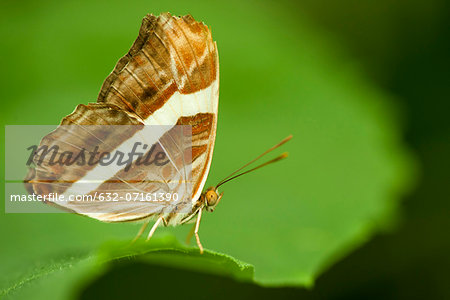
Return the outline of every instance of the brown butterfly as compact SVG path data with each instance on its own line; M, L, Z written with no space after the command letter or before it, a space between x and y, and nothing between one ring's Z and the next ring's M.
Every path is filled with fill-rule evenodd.
M190 15L178 17L165 13L158 16L148 15L144 18L136 40L127 54L119 60L112 72L104 82L96 103L78 105L74 112L64 118L57 129L43 138L40 144L48 149L58 149L57 160L67 162L67 153L82 159L86 163L55 164L48 158L34 157L34 166L30 169L25 181L26 188L31 193L46 195L53 193L68 195L80 194L91 196L89 203L81 201L49 202L67 210L106 222L121 222L144 221L136 239L142 235L151 220L156 220L146 240L151 238L157 227L162 223L166 226L195 223L188 238L195 234L198 246L203 253L198 233L203 210L213 211L224 194L218 192L218 187L233 179L286 157L286 153L247 171L239 172L264 155L288 141L290 136L231 174L217 184L203 191L211 164L217 127L219 84L219 70L217 46L212 39L210 30L205 24L195 21ZM99 166L103 153L120 149L130 149L133 139L140 141L145 140L150 147L145 152L149 158L154 153L164 153L165 164L154 163L146 165L135 163L125 166ZM184 198L172 205L159 201L130 201L130 194L155 195L168 192L182 194ZM98 164L88 164L85 153L93 153ZM154 128L156 125L160 129L149 132L143 128Z

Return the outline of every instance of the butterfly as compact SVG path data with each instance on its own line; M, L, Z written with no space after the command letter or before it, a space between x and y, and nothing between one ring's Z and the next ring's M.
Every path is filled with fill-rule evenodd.
M269 152L287 142L292 136L287 137L279 143L226 177L216 185L204 190L212 159L216 135L219 91L219 66L217 44L213 41L210 29L203 23L195 21L191 15L179 17L164 13L158 16L148 15L143 19L137 38L126 55L120 58L112 72L104 81L96 103L79 104L73 112L64 118L58 128L43 138L40 144L49 153L50 149L58 149L57 164L48 157L42 158L36 154L24 182L29 193L43 195L58 194L69 195L79 194L91 196L91 201L46 201L61 208L105 222L124 222L143 221L142 226L135 240L143 234L151 220L156 221L148 234L147 241L151 238L159 225L179 225L194 222L188 241L194 234L201 253L203 249L198 233L203 210L213 212L224 195L217 190L221 185L240 176L286 157L286 153L252 169L238 174L243 169ZM149 145L145 152L149 158L154 153L163 153L158 161L155 157L152 164L133 164L100 167L98 163L102 161L102 153L119 149L130 151L132 138ZM184 195L171 205L160 201L131 201L130 195L143 196L176 193ZM98 164L89 164L85 153L92 153ZM66 163L75 156L79 159L76 163ZM142 155L134 160L144 160Z

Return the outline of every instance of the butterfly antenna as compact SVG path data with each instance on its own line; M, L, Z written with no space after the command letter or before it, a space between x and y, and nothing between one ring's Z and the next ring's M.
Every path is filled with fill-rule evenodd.
M287 152L284 152L284 153L277 157L258 166L246 171L239 174L231 177L225 180L223 180L215 187L217 188L222 185L236 178L251 172L270 164L281 160L289 156Z
M280 160L287 157L289 155L286 153L284 153L276 158L271 160L256 167L252 169L235 176L232 175L234 175L246 167L258 160L265 155L281 146L290 140L294 136L290 135L289 136L285 138L281 141L258 156L238 169L233 172L222 180L216 185L216 188L225 183L233 179L238 177L255 170L261 167Z

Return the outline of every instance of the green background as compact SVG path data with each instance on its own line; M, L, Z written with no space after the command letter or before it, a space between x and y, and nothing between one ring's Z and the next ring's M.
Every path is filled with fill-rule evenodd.
M0 219L0 288L7 297L29 299L30 295L55 298L89 298L98 295L167 295L188 297L217 295L218 290L244 298L250 295L274 297L405 297L421 295L444 297L447 275L437 272L437 266L448 266L448 239L444 234L449 224L444 171L448 163L448 88L448 11L443 3L434 0L426 4L413 2L392 4L388 1L356 3L345 1L339 3L246 1L165 2L111 1L18 3L3 1L1 12L1 52L3 71L1 77L2 123L7 124L56 124L79 103L94 102L102 82L135 39L142 17L147 13L191 14L210 26L219 49L221 82L218 131L213 163L207 185L213 185L234 169L292 132L294 139L282 149L291 153L287 160L223 186L224 198L214 213L205 215L200 231L204 246L212 251L201 257L192 250L154 252L153 247L185 249L170 238L172 233L182 242L188 228L170 228L158 230L154 245L141 245L130 253L116 253L110 242L132 238L140 226L133 224L105 224L79 216L64 214L1 214Z

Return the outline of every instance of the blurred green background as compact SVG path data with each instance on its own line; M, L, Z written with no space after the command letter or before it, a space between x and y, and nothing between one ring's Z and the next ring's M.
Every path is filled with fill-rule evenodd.
M208 182L211 186L235 168L290 133L295 137L284 149L290 152L289 159L224 186L225 197L214 213L205 215L200 231L204 247L230 256L255 266L254 282L241 282L228 275L174 265L168 266L148 259L115 261L96 271L89 261L90 253L108 241L130 239L140 227L134 224L104 224L78 216L65 214L13 215L0 212L0 287L3 294L12 299L43 295L53 298L149 296L246 298L250 296L289 298L449 298L450 268L448 231L450 227L448 194L449 144L449 7L445 1L344 1L226 1L150 1L22 2L2 1L0 19L2 71L0 92L2 124L56 124L79 103L94 102L102 82L135 39L142 17L147 13L170 12L177 15L190 14L209 25L219 48L221 79L218 132L212 169ZM157 233L160 238L173 233L182 241L188 228L164 228Z

